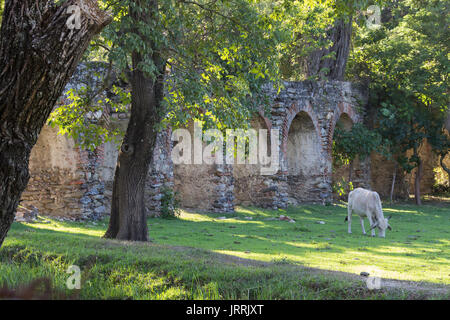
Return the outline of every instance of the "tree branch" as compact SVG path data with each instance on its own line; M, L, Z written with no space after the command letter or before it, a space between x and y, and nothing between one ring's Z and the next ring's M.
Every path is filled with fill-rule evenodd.
M237 20L231 17L225 15L218 11L211 8L209 8L204 5L194 1L179 0L179 2L186 4L191 4L197 6L202 9L209 12L222 17L231 21L242 28L244 28ZM216 2L215 0L214 3Z

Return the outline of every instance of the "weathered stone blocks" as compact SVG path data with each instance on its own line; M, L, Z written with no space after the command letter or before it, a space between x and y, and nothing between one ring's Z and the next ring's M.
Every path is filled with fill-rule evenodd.
M284 208L289 205L307 202L325 203L332 200L332 166L331 149L334 129L341 116L345 115L353 123L362 121L366 92L349 83L336 81L324 82L307 82L284 82L284 89L279 93L267 87L266 92L271 101L270 113L264 114L263 107L251 122L251 127L255 129L277 129L280 133L279 147L280 167L276 175L261 175L259 165L240 164L231 165L217 164L173 165L171 156L172 148L171 129L164 130L158 134L154 153L146 184L146 207L149 214L159 214L164 188L174 189L177 193L182 206L199 210L225 213L233 211L236 205L251 205L269 208ZM33 152L30 163L31 179L22 199L25 204L36 206L40 214L67 217L74 219L96 219L109 212L112 192L112 185L118 147L108 143L92 151L85 151L75 146L71 140L56 134L56 129L45 127ZM355 176L361 184L369 185L370 179L369 163L357 168ZM126 128L128 113L112 113L108 116L122 126Z

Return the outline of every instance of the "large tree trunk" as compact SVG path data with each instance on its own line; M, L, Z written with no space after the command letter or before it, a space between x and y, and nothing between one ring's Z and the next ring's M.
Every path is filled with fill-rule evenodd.
M352 30L352 19L350 18L348 22L341 20L336 21L335 25L328 33L328 39L332 42L332 46L327 49L316 50L307 58L306 65L306 73L308 77L318 76L319 79L324 78L331 80L344 80L345 70L349 54ZM323 58L330 53L334 51L334 57L328 58ZM327 70L324 73L323 70Z
M0 33L0 247L12 223L22 193L26 187L29 179L28 163L31 150L35 144L42 128L93 36L99 32L111 19L106 13L98 9L96 1L90 0L70 0L61 5L55 5L51 0L7 0ZM68 6L81 3L86 4L81 9L81 28L70 30L66 24L70 16L67 12Z
M146 212L144 202L145 183L156 141L157 132L155 126L162 119L162 101L164 96L163 87L165 63L159 55L158 50L154 50L154 54L150 57L158 68L159 74L154 81L149 75L138 69L138 65L146 59L140 54L135 52L132 54L133 68L131 77L132 101L130 122L119 153L113 188L111 216L108 230L105 235L106 238L112 238L124 240L143 241L148 241L148 230L146 220ZM151 9L147 12L136 12L130 8L132 18L140 22L150 23L152 16L151 12L157 8L156 1L143 2L137 1L143 7L143 3Z

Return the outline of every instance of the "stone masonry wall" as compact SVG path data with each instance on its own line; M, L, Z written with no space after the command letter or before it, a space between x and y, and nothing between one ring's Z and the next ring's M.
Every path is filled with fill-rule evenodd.
M363 112L366 101L366 93L350 83L334 81L324 82L291 82L285 83L285 89L278 94L272 94L274 102L271 113L272 127L280 129L281 133L280 141L281 145L280 155L281 161L281 169L275 182L279 194L272 207L285 206L289 203L301 203L306 202L323 203L332 201L332 160L331 152L334 129L342 114L346 114L354 123L361 122L363 118ZM307 133L314 142L305 144L305 151L292 156L292 151L287 149L302 148L302 131L305 125L309 128ZM298 139L289 139L292 123L297 123L300 112L301 119L296 134ZM300 168L297 172L291 169L294 167ZM299 163L292 164L295 160ZM314 162L313 166L308 162Z
M253 165L173 165L171 157L173 143L170 130L161 132L158 136L154 156L147 181L146 204L149 214L159 214L163 187L174 188L183 207L198 209L215 212L232 212L235 205L252 205L269 208L284 208L288 205L308 202L321 203L332 201L332 167L331 150L334 128L343 113L354 123L362 121L365 92L349 83L333 81L328 82L286 82L283 90L278 95L274 90L266 89L272 101L271 111L267 114L261 110L253 127L280 130L280 170L274 175L265 176L258 174L258 168ZM87 152L75 147L69 139L56 135L56 129L45 128L33 153L30 165L32 178L23 198L23 204L38 206L41 214L70 217L75 219L95 218L109 212L112 190L112 184L118 151L118 147L110 143L104 145L93 152ZM128 114L112 114L109 119L126 129ZM363 182L369 185L368 177L363 175Z
M374 154L371 156L372 168L372 184L375 190L384 198L389 198L395 165L394 161L390 161L378 154ZM432 152L431 146L426 141L419 149L419 154L423 162L423 176L421 180L421 194L427 194L432 192L433 185L435 184L435 174L434 169L440 167L439 158L436 154ZM394 190L394 198L406 198L410 195L414 195L414 188L416 169L413 169L411 173L401 172L398 168L397 171L396 182ZM448 155L445 162L449 167L450 163L450 157ZM407 156L411 156L412 151L408 151Z
M234 210L233 202L234 200L234 181L232 167L224 164L194 164L194 158L191 154L191 164L177 164L173 165L174 182L174 189L182 207L204 211L219 212L230 212ZM186 128L189 132L191 136L191 144L194 145L194 123L190 122ZM207 144L203 143L203 148Z
M74 145L72 140L57 134L58 129L45 126L42 131L38 141L32 152L30 160L30 179L27 188L23 193L21 205L25 207L35 206L41 215L55 216L76 219L95 219L105 213L104 199L103 195L104 185L99 179L97 171L102 159L102 147L93 152L84 151Z
M161 200L163 196L164 189L174 189L174 176L173 165L171 157L172 144L171 139L171 130L168 129L161 132L157 135L157 139L152 161L146 182L145 201L146 208L149 215L157 215L160 213L161 205Z
M332 201L332 166L331 151L334 129L341 115L346 115L353 123L362 122L366 93L350 83L334 81L331 82L286 82L284 89L279 94L270 89L265 90L273 102L271 110L267 115L261 109L258 120L252 120L252 128L257 130L261 128L280 130L280 169L275 175L265 176L259 173L259 165L242 164L229 166L227 170L220 169L218 176L215 166L210 165L174 165L175 188L178 192L182 205L186 207L219 212L229 212L237 205L252 205L269 208L284 208L288 205L308 202L321 203ZM355 170L359 185L369 186L370 171L364 163Z
M118 153L118 148L113 142L98 147L95 151L87 151L75 146L74 142L69 138L57 134L58 129L45 126L42 131L37 143L32 152L30 160L30 181L22 196L21 205L28 209L33 206L38 209L40 215L52 216L75 220L86 219L97 219L110 212L113 180ZM173 188L173 169L171 164L168 144L170 144L170 130L161 132L158 136L153 160L148 176L145 202L148 215L159 214L163 187Z
M279 93L267 88L266 92L271 100L270 112L264 113L263 107L251 122L251 127L255 129L278 129L280 133L279 144L280 169L274 175L260 175L260 165L240 164L231 165L213 164L173 165L171 155L174 143L171 139L172 131L168 129L158 134L154 155L147 180L146 195L146 207L149 215L159 214L164 187L177 192L182 207L212 212L231 213L236 205L249 205L267 208L281 208L302 203L324 203L333 201L332 182L342 176L348 177L348 168L340 168L333 171L331 154L334 131L338 121L345 122L347 127L363 120L367 93L362 89L350 83L337 81L321 82L285 82L283 90ZM73 141L57 134L57 129L45 126L33 151L30 160L31 181L22 197L21 205L25 207L36 206L40 214L75 219L95 219L109 213L114 175L119 147L110 141L92 152L76 147ZM354 185L375 189L384 197L388 196L392 179L393 164L378 156L373 156L368 159L355 162L353 176ZM423 193L429 192L433 183L433 169L437 164L437 160L426 145L421 151L424 164ZM112 124L125 130L130 114L113 112L108 116ZM413 181L409 175L398 174L396 188L397 192L405 194Z
M272 194L274 190L270 189L271 182L265 175L261 175L261 164L249 164L246 158L246 164L234 164L232 167L234 187L234 205L252 206L259 206L264 207L267 203L267 199L273 196ZM260 129L268 130L270 126L269 120L259 114L254 116L250 123L251 128L254 129L258 134ZM267 134L268 150L270 150L270 132Z

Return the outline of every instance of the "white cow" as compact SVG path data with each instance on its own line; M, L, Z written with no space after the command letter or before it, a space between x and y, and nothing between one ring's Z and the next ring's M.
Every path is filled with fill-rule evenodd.
M366 234L364 226L364 217L367 217L369 221L371 229L371 235L375 237L375 228L378 227L380 237L385 237L385 233L386 229L393 230L387 221L392 217L384 218L380 198L377 192L372 191L361 188L357 188L350 192L348 198L348 215L344 221L348 221L348 233L352 233L351 229L352 213L359 215L362 229L364 235Z

